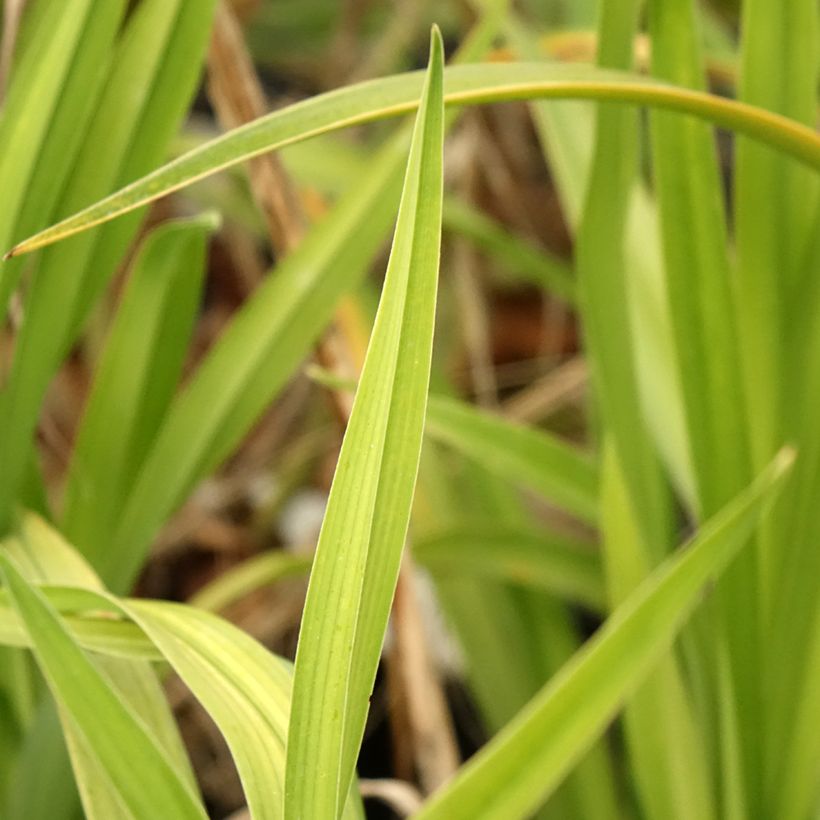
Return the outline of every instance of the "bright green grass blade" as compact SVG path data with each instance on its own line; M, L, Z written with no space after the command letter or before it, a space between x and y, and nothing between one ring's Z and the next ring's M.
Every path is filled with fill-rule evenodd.
M196 57L206 46L212 0L204 4L198 0L144 0L131 15L117 51L117 57L57 209L66 214L101 195L105 190L134 178L161 160L167 145L191 98L199 68ZM68 248L47 250L40 261L25 306L24 320L18 338L10 379L3 397L4 423L0 431L0 450L5 468L0 479L0 523L7 528L32 445L33 430L47 385L98 292L119 264L137 226L140 214L133 214L120 223L75 239Z
M782 156L745 139L738 140L734 199L739 276L743 285L737 291L752 450L757 465L768 459L779 438L778 405L782 395L781 354L789 309L805 284L800 278L803 256L810 234L818 190L818 178ZM769 0L748 0L743 5L740 98L813 126L816 122L819 37L817 4L811 0L801 0L785 5Z
M630 277L625 252L625 229L636 177L638 135L635 112L610 105L601 105L598 111L596 142L587 194L576 240L576 259L584 341L602 418L613 436L630 488L644 543L664 553L669 539L671 511L668 494L651 438L644 423L635 359L636 343L629 295ZM631 64L633 39L637 21L638 3L624 4L609 0L603 4L599 28L600 44L599 59L603 64L623 67Z
M416 108L423 75L416 72L358 84L320 95L269 115L233 131L180 158L79 213L14 247L13 254L25 253L110 220L206 176L292 142L348 126L406 113ZM666 108L709 120L752 137L789 154L813 168L820 168L820 138L812 129L762 109L704 93L679 88L632 75L589 67L534 63L457 65L446 69L446 102L454 106L537 98L608 100Z
M16 609L32 638L35 654L55 697L72 721L87 751L91 752L124 807L136 817L156 817L203 818L207 815L191 789L181 781L168 759L141 722L135 718L107 680L74 642L57 615L40 593L27 582L6 556L1 555L0 562L5 583Z
M661 220L669 310L687 422L687 438L692 456L698 495L694 514L706 517L714 513L748 481L750 470L740 362L733 305L721 176L716 162L714 136L704 123L676 121L661 112L654 112L651 123L653 167ZM715 609L710 627L714 632L725 631L737 692L732 701L744 709L740 723L747 781L757 784L761 779L757 750L761 748L759 671L762 663L758 655L759 618L767 606L759 597L755 574L755 552L749 549L721 580L719 608ZM687 0L650 3L653 73L663 79L697 89L705 85L695 6ZM722 699L717 707L724 711L734 707Z
M136 601L128 604L127 609L164 655L224 733L241 780L253 818L274 820L281 817L284 780L284 754L289 706L290 675L285 663L270 654L248 636L208 614L174 605Z
M118 604L148 636L213 719L226 739L241 780L246 800L254 820L279 820L283 815L285 772L285 751L291 700L291 669L289 663L271 654L250 637L228 623L208 613L181 605L149 601L131 601ZM350 820L361 816L359 799L355 796L345 801L344 817Z
M738 271L737 303L749 432L754 465L763 463L784 438L795 441L801 452L794 493L786 494L760 539L758 577L763 644L770 656L759 701L764 712L765 751L754 733L761 723L753 704L742 730L752 733L745 752L751 761L746 783L751 793L750 812L803 817L818 800L817 752L812 761L801 757L809 750L802 742L792 743L791 731L806 736L800 721L811 718L816 706L798 715L817 695L808 693L809 677L817 665L807 653L817 644L813 634L817 620L816 581L818 569L816 495L804 517L805 491L813 492L816 478L801 486L810 473L816 475L815 428L802 413L816 414L817 406L803 403L812 393L815 362L809 349L791 345L816 312L817 255L813 265L805 265L816 237L819 179L799 166L742 138L737 144L734 198ZM786 6L767 0L749 0L743 5L739 97L815 127L817 120L817 84L820 61L820 7L811 0L799 0ZM789 797L783 800L781 777L787 781Z
M467 526L417 540L413 543L413 555L416 561L435 575L449 577L479 574L490 579L544 590L597 611L603 610L605 597L599 558L588 544L578 543L553 533L544 533L529 529L500 526L490 527Z
M9 213L9 228L12 235L22 237L42 228L61 215L54 210L64 191L65 182L82 147L88 125L111 67L115 43L126 5L125 0L95 0L86 21L75 56L67 73L52 117L48 125L48 135L37 156L18 211ZM26 265L25 259L0 268L0 314L6 315L9 299ZM41 63L43 44L31 42L32 47ZM54 13L50 11L46 26L53 30ZM37 2L34 8L47 7L47 3Z
M106 574L115 589L125 589L131 582L155 533L196 482L217 466L230 452L296 368L325 327L340 296L355 287L389 229L400 191L409 135L403 129L370 160L367 174L306 237L296 250L277 266L276 273L262 284L212 350L172 408L132 492L110 552L119 558ZM484 53L495 29L495 17L492 13L478 23L454 59L475 59Z
M3 218L0 222L0 238L5 240L11 236L17 213L23 201L40 149L46 138L53 113L58 105L63 86L82 35L93 0L69 0L61 4L53 4L49 17L40 17L31 36L32 42L14 73L8 96L4 104L0 121L0 187L3 191Z
M455 820L473 818L508 820L523 817L543 802L577 760L581 752L602 732L628 695L669 647L707 581L717 576L750 537L764 509L780 488L793 460L794 453L785 449L757 480L710 521L688 545L658 568L615 612L596 635L533 700L520 715L466 765L450 785L443 788L417 816L422 820Z
M722 185L717 165L714 138L709 126L691 119L681 120L664 112L653 112L651 122L653 171L661 222L669 309L676 342L676 353L687 416L687 437L691 447L698 486L698 511L707 518L748 481L740 371L730 286L730 273ZM702 59L694 4L687 0L653 0L649 7L653 73L661 79L699 90L704 86Z
M787 421L802 446L790 489L794 499L780 518L786 528L776 533L784 544L806 546L803 555L791 550L791 563L786 563L773 608L775 619L771 634L779 637L773 642L771 667L775 679L766 751L767 785L773 811L780 817L797 819L806 815L817 801L820 764L820 737L812 730L820 718L820 613L813 596L807 599L797 598L808 585L805 573L815 572L817 554L808 546L816 543L820 525L816 502L820 477L820 432L812 420L820 401L820 313L820 282L814 272L820 269L820 210L818 206L815 222L814 240L806 259L807 282L814 281L813 285L806 288L804 308L795 317L787 363L790 370L789 394L794 402L787 410ZM806 632L796 629L789 616L796 614L796 604L803 599L809 612ZM806 563L813 558L811 569Z
M312 556L295 555L281 551L274 551L261 554L245 561L224 573L198 591L188 602L192 606L215 612L221 610L256 590L288 578L307 576L312 565Z
M297 650L292 713L288 742L285 817L338 817L353 774L407 529L419 460L430 372L441 228L443 115L442 88L443 48L437 28L431 38L430 64L412 142L395 234L380 304L348 427L346 432L314 561Z
M434 439L456 449L489 470L513 482L533 489L549 500L590 523L596 523L598 506L598 478L594 463L581 451L546 432L510 422L457 400L431 396L428 409L427 434Z
M675 366L672 332L669 320L657 216L644 184L636 184L631 191L622 254L630 272L626 294L632 317L636 374L645 423L676 487L689 505L696 505L696 495L684 419L682 399ZM595 145L595 109L588 104L573 102L532 102L531 107L536 130L558 190L562 208L571 230L576 237L583 212ZM537 39L524 24L513 20L508 27L513 46L527 59L537 58L543 54Z
M473 580L466 572L461 578L434 576L439 598L455 630L465 655L467 677L489 731L499 732L581 645L572 616L556 598L485 578ZM523 522L535 523L514 487L466 460L459 459L460 469L454 473L438 447L425 447L414 519L414 531L423 530L424 539L443 529L452 529L468 517L478 525L484 523L488 531L503 525L520 528ZM596 745L538 815L538 819L576 817L588 820L608 820L619 816L611 761L605 743Z
M125 703L138 714L168 757L181 779L196 791L195 781L175 723L158 678L148 661L157 659L153 646L144 647L148 652L132 654L121 649L122 643L142 637L131 624L104 619L97 622L80 622L79 629L71 623L77 620L70 617L63 621L77 642L86 648L113 646L112 658L95 658L95 665L100 667ZM84 558L44 521L36 515L25 514L19 524L19 536L5 541L5 552L24 571L27 581L50 584L69 584L89 590L102 592L103 588L98 578ZM107 818L111 806L119 805L119 799L110 789L101 787L99 763L78 734L74 721L63 717L63 728L74 764L75 775L83 796L87 813ZM54 596L45 594L51 604L56 604L59 611L79 611L90 606L81 589L63 588ZM20 627L22 641L19 645L30 645L31 639L17 619L10 621L7 616L5 622ZM55 774L64 766L54 761L51 766ZM11 615L10 602L5 601L5 613ZM41 714L54 704L41 704ZM0 603L0 618L4 610ZM127 664L120 659L127 656ZM95 631L98 641L95 647Z
M709 770L709 760L687 687L675 654L670 652L627 701L624 718L627 742L643 816L660 820L672 819L705 820L716 817ZM607 582L612 610L626 599L650 573L650 552L642 542L626 483L612 442L604 442L601 502L602 535Z
M100 360L73 453L64 500L64 527L67 537L82 547L84 555L97 565L116 526L124 501L176 389L200 299L208 234L217 226L217 216L208 215L196 219L171 222L153 231L140 250Z
M112 620L108 617L117 613L107 613L105 618L83 614L72 614L71 598L66 602L64 588L42 587L43 594L59 612L62 604L67 606L65 613L61 612L65 624L72 636L83 649L112 657L128 660L161 661L162 657L141 631L128 622ZM31 648L31 639L17 618L4 590L0 590L0 645L17 648Z
M128 691L127 700L144 720L148 719L166 749L182 753L175 727L157 709L156 683L142 675L142 667L118 663L112 669L111 663L120 658L166 660L208 711L228 741L254 817L277 818L282 817L285 742L290 704L291 677L290 664L274 656L241 631L211 614L167 602L120 600L104 592L83 558L63 541L56 532L34 517L27 517L28 546L7 542L7 553L24 560L29 571L43 564L62 564L78 573L76 581L84 580L85 587L43 586L39 593L56 610L78 643L105 655L106 670L118 686ZM5 642L21 624L10 611L5 589L0 597L0 642ZM359 817L359 800L350 799L344 815L349 818ZM32 637L23 630L22 641L31 644ZM127 680L131 670L135 670L137 681Z

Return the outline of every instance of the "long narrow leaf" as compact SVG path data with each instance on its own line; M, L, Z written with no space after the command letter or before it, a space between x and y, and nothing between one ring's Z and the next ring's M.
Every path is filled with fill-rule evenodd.
M204 809L188 786L182 783L168 760L141 723L136 720L108 682L74 642L44 598L28 584L7 557L0 555L0 569L15 606L32 638L36 655L56 699L71 717L88 752L92 754L112 784L123 806L136 817L153 817L206 818Z
M535 490L548 499L590 523L595 523L597 516L597 473L594 463L581 451L547 433L510 422L456 400L431 396L428 411L428 436L457 449L489 470L495 472L509 480Z
M442 88L443 48L437 28L431 38L430 66L412 143L398 219L381 302L331 492L312 571L298 645L288 749L285 817L338 817L352 777L403 548L418 467L429 380L437 284L441 223L443 115Z
M339 297L358 283L387 232L399 197L409 135L403 127L369 162L367 172L293 252L276 268L276 275L268 278L236 317L173 406L146 459L144 468L132 489L110 551L118 558L106 575L115 590L122 590L131 583L156 532L189 490L228 455L307 354L329 320ZM484 54L496 31L497 16L490 12L479 21L454 59L472 60Z
M604 606L604 587L598 557L590 547L551 533L544 534L529 529L498 526L493 528L465 527L418 540L413 545L413 554L416 561L434 574L467 577L474 574L485 575L491 579L540 588L597 610Z
M627 697L669 645L694 605L705 583L717 576L748 539L766 507L780 487L793 462L794 452L785 449L758 479L709 522L685 549L657 569L613 614L601 630L494 740L471 760L450 785L445 787L418 815L419 820L456 820L472 818L508 820L526 816L551 793L580 755L605 728Z
M109 542L122 509L123 502L175 391L199 302L207 235L215 226L214 215L173 222L156 230L145 242L134 265L129 286L121 302L102 357L73 452L64 502L64 528L68 538L82 547L85 555L96 564Z
M11 254L26 253L109 220L215 172L286 144L340 128L409 112L416 109L423 77L419 72L368 82L320 95L244 126L194 151L55 226L17 245ZM752 137L790 154L813 168L820 168L820 139L813 130L767 111L708 94L678 88L631 75L580 66L517 63L451 67L446 70L446 104L467 105L536 98L609 100L661 107L703 118Z

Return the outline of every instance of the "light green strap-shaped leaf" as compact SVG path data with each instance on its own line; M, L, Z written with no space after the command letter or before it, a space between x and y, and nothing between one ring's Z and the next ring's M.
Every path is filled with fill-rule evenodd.
M15 70L8 96L4 104L0 121L0 187L4 192L0 225L0 239L5 241L11 234L41 147L46 137L53 113L59 104L61 91L82 35L93 0L68 0L64 3L54 4L48 17L40 17L32 34L32 44Z
M427 435L458 450L490 471L495 472L508 480L535 490L549 500L590 523L596 523L598 504L598 479L595 464L584 453L544 431L516 424L460 401L441 397L431 397L428 409Z
M142 246L108 338L73 451L64 503L64 528L68 538L82 546L84 554L96 564L108 544L129 489L176 389L199 302L205 263L205 248L208 234L216 227L219 218L211 214L196 219L171 222L155 230Z
M272 655L239 629L208 613L166 602L121 600L104 592L79 553L67 545L56 532L33 516L26 519L31 546L29 551L9 541L14 555L28 561L27 571L46 563L78 568L85 587L42 586L39 593L61 616L61 620L80 644L106 656L101 661L110 679L125 695L125 702L144 719L148 718L157 737L176 762L182 751L175 725L166 719L167 708L157 714L159 684L144 659L163 660L169 663L208 711L228 741L254 818L278 818L282 817L285 749L291 690L290 664ZM83 768L76 775L84 794L98 806L97 816L109 820L104 808L119 812L120 799L101 788L92 746L79 737L68 738ZM31 645L32 637L8 608L6 590L0 590L0 643L10 640L16 645ZM345 818L361 817L361 804L354 791L347 802ZM176 764L184 779L193 781L188 769Z
M417 108L423 78L419 71L358 84L320 95L282 110L233 131L184 156L83 211L15 246L13 254L25 253L107 221L213 173L289 143L359 123L407 113ZM501 63L449 67L446 71L445 103L456 105L471 105L512 100L542 98L607 100L666 108L704 118L772 145L814 168L820 168L820 138L810 129L767 111L716 96L680 88L633 75L581 66L534 63Z
M207 613L175 606L135 601L122 606L146 632L224 733L240 777L248 804L255 820L277 820L281 818L284 790L284 755L291 680L285 663L274 657L249 637Z
M406 534L418 467L430 373L441 229L443 114L442 86L443 48L437 28L433 30L428 74L412 142L396 229L379 309L331 491L311 576L297 651L292 713L288 739L285 817L338 817L352 778Z
M698 512L708 517L749 480L743 432L744 418L739 361L733 311L723 192L712 131L705 123L670 116L666 111L651 113L652 159L662 232L669 311L676 342L675 347L687 416L687 432L698 482ZM690 0L654 0L649 5L653 73L661 79L698 89L705 86L696 7Z
M787 410L791 430L799 430L800 454L790 489L791 498L782 500L778 522L784 524L782 529L771 527L780 544L789 544L782 557L789 557L773 608L774 623L770 625L772 660L770 666L774 679L765 761L769 792L778 817L797 820L807 814L820 792L820 734L813 729L820 724L820 613L814 593L805 598L798 597L816 574L817 553L816 548L820 522L817 512L818 487L820 483L820 428L813 422L820 395L820 280L815 274L820 268L820 210L818 206L815 221L814 240L807 257L806 273L814 278L814 285L807 288L802 316L794 316L793 345L787 356L787 364L792 371L789 394L794 400ZM798 544L804 545L802 555L792 548ZM808 628L808 638L802 629L804 619ZM791 621L795 616L802 622L799 626ZM807 568L806 560L812 560L811 568Z
M54 208L64 192L64 186L83 144L88 124L108 75L115 44L126 6L125 0L95 0L88 14L76 52L63 82L53 115L48 125L48 134L39 151L26 187L25 194L16 212L9 210L9 230L12 236L23 237L47 225L62 214ZM23 259L17 264L13 263L0 270L0 314L5 315L10 297L26 264ZM39 40L30 44L40 64L44 63L45 45ZM54 10L46 13L48 36L54 31ZM47 1L30 4L38 14L48 7ZM36 142L26 146L28 152Z
M0 568L14 605L33 641L35 654L56 699L76 727L86 751L92 753L123 805L134 818L152 817L206 818L205 811L190 788L182 782L163 752L141 722L134 717L107 680L78 647L42 595L28 583L5 555L0 555Z
M130 496L109 551L118 558L105 575L115 590L126 589L133 579L155 534L192 486L225 458L300 363L329 320L337 300L360 280L389 228L399 197L409 135L403 128L368 162L368 171L292 253L276 267L276 275L268 278L235 318L172 407ZM478 22L454 59L476 59L484 53L495 32L496 18L492 13Z
M820 567L820 553L817 548L817 481L815 405L813 396L817 359L809 337L800 338L800 329L816 320L820 258L817 249L819 178L793 162L744 138L737 142L734 199L738 271L736 292L749 432L754 465L764 462L783 437L795 442L801 451L792 492L784 495L768 529L761 533L758 577L762 594L762 641L770 661L764 666L764 689L759 702L765 718L760 722L753 704L747 718L751 735L746 744L752 767L746 783L756 801L749 804L752 813L789 818L804 817L816 809L819 789L820 746L807 741L806 720L813 721L817 713L817 626L820 622L816 581ZM742 6L739 93L741 99L816 127L820 60L820 7L815 0L795 0L788 5L766 0L747 0ZM753 734L762 725L765 730L765 747Z
M95 658L94 664L102 670L118 694L132 711L136 711L168 757L181 779L195 791L195 780L175 722L156 674L149 661L157 659L156 651L132 624L104 617L94 622L70 616L62 621L83 648L112 648L111 657ZM56 594L45 594L50 603L62 611L81 611L99 604L92 593L104 591L100 581L84 558L40 517L26 513L19 523L19 536L5 541L5 551L23 571L29 582L78 585L72 588L58 587ZM91 816L107 818L115 807L122 812L119 797L113 792L107 777L102 775L99 762L79 735L75 722L60 709L63 730L73 762L75 777L82 793L86 812ZM0 607L0 634L7 625L13 639L16 627L20 630L18 646L31 646L31 637L14 615L7 599ZM133 651L131 643L137 642L137 651ZM40 712L54 706L43 705ZM109 616L118 614L115 609Z
M651 121L652 159L662 232L669 317L675 340L675 356L685 409L687 436L697 487L694 516L709 517L748 482L751 475L741 370L736 329L722 180L718 166L713 132L705 124L691 120L683 122L662 112L653 112ZM757 653L760 617L767 607L755 579L755 550L748 550L727 573L720 586L720 602L712 614L710 629L714 636L723 631L733 667L736 696L717 702L721 712L744 706L742 743L749 749L761 748L759 692L761 661ZM695 88L705 86L697 6L687 0L654 0L649 7L653 73L660 78ZM750 782L761 780L757 765L747 753L744 768ZM724 761L721 767L729 772L737 767ZM731 789L727 774L721 785Z
M623 244L623 256L630 273L626 298L630 305L636 342L634 349L637 384L646 425L652 433L655 443L684 499L693 506L696 496L685 429L682 401L674 361L671 328L669 324L657 216L645 185L635 184L631 190ZM558 190L563 212L575 236L580 226L594 157L596 109L588 104L573 102L550 103L533 101L531 105L536 130ZM543 54L538 40L525 25L512 19L508 28L512 44L527 59L535 59ZM610 260L610 254L602 254L601 265ZM604 193L611 192L608 186L603 188ZM609 170L610 163L601 163ZM640 471L632 471L636 477Z
M193 91L199 67L196 55L204 52L209 26L209 11L215 0L143 0L129 17L117 48L117 56L56 209L60 213L70 212L161 162L170 134L176 129ZM137 212L121 222L77 238L70 247L50 249L41 256L25 302L24 321L18 335L11 375L3 397L4 423L0 429L0 454L5 468L0 476L0 525L8 527L31 452L34 427L46 387L101 288L116 269L138 225L140 216Z
M285 752L291 696L292 677L289 663L273 655L246 634L212 614L181 605L149 601L120 601L118 606L140 626L209 714L225 737L238 772L252 817L256 820L279 820L283 814L285 771ZM360 799L352 792L345 805L344 817L350 820L360 817Z
M785 449L753 484L704 526L693 540L651 574L641 586L627 598L589 642L510 724L463 768L450 785L444 787L416 816L421 820L512 820L528 816L555 788L587 747L601 734L625 700L670 645L707 581L715 578L750 537L765 507L775 496L793 462L794 452Z
M701 727L697 723L690 696L675 653L670 652L627 701L624 717L627 743L644 816L658 820L705 820L716 817L707 755ZM612 441L604 442L601 501L602 536L607 585L613 610L628 597L650 574L649 551L643 543L627 486Z
M599 557L587 544L576 543L564 537L529 529L499 526L491 527L467 526L413 541L413 554L415 561L436 575L455 577L485 576L489 579L542 589L599 611L605 607L605 595Z
M598 107L595 148L586 197L576 240L576 259L584 339L597 400L603 422L612 434L628 482L644 543L663 555L669 542L671 515L669 494L643 411L637 372L634 316L629 297L633 269L627 264L625 231L636 184L638 141L638 124L635 112L609 104ZM601 7L599 60L603 65L630 66L640 3L605 0Z

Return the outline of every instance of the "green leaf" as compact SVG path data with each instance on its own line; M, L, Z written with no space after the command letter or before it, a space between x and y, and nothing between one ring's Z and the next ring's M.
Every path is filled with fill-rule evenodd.
M595 465L584 453L546 432L510 422L457 400L432 396L429 403L427 432L433 439L456 449L489 470L513 482L530 488L587 522L595 524L598 508L598 479Z
M215 172L293 142L344 127L406 113L417 107L423 76L417 72L362 83L317 96L267 116L231 132L186 155L73 216L15 246L11 255L26 253L112 219ZM511 100L539 98L608 100L661 107L702 118L743 133L787 153L814 168L820 168L820 138L813 130L767 111L708 94L678 88L633 75L583 66L545 65L541 63L514 63L453 66L446 69L446 103L453 105L472 105Z
M636 183L638 139L637 118L634 112L609 104L598 107L595 148L585 202L576 240L576 257L584 343L601 417L612 435L630 490L644 543L664 554L669 540L671 515L669 495L644 415L636 366L636 342L629 293L632 284L625 249L626 225ZM608 1L603 4L599 30L601 44L598 57L605 65L628 66L632 61L632 50L639 4Z
M276 274L268 278L241 310L174 403L129 496L120 524L110 546L111 565L104 574L115 589L126 589L133 579L156 532L190 489L229 454L305 356L326 325L340 296L356 285L388 231L399 197L409 135L403 128L369 161L367 173L276 269ZM457 54L455 59L476 59L492 38L495 15L482 18Z
M395 585L415 486L429 383L441 229L443 113L442 88L443 48L437 28L431 36L430 65L412 142L398 218L383 292L348 428L346 432L314 560L297 651L292 712L288 740L285 817L338 817L351 781Z
M300 556L277 550L256 556L223 573L196 593L189 601L189 605L215 612L221 610L254 591L287 578L307 576L312 565L312 556Z
M123 807L137 817L156 817L203 818L207 815L191 789L181 781L168 759L141 722L136 719L106 679L75 643L57 615L40 593L28 583L5 555L0 555L0 569L14 605L33 641L35 655L54 695L77 729L77 737L105 774Z
M698 485L697 513L708 517L748 481L749 473L743 432L745 421L733 305L722 186L712 131L704 123L676 118L665 112L652 112L651 125L654 178L661 222L668 305L686 413L687 433ZM699 90L704 84L695 6L688 0L652 0L649 15L654 75Z
M468 577L477 574L491 579L541 589L584 605L596 611L601 611L606 603L599 558L590 546L549 532L505 526L466 526L414 541L413 554L416 561L437 576Z
M282 817L285 774L285 745L290 707L291 671L289 663L273 655L242 631L209 613L178 604L140 600L118 602L118 606L145 632L213 719L226 739L239 775L253 820L277 820ZM360 804L354 792L346 802L344 816L350 820L360 817Z
M3 219L0 225L0 239L7 240L12 234L16 216L27 190L29 181L36 170L36 160L47 135L55 109L59 106L61 92L82 36L94 0L70 0L60 4L54 4L49 17L40 17L31 36L32 44L15 70L8 96L4 104L0 121L0 185L4 192Z
M131 13L118 45L116 58L94 112L56 207L57 213L66 214L140 175L163 159L167 145L188 106L199 71L199 57L206 46L213 0L145 0ZM0 524L7 529L32 449L33 432L47 385L99 294L120 263L138 225L141 214L133 214L123 221L75 239L69 246L47 250L38 261L24 305L24 319L18 335L12 370L2 397L4 422L0 430L0 451L4 466L0 481Z
M716 817L708 757L701 726L697 722L692 700L676 654L670 652L627 701L624 718L626 739L638 792L645 817L658 819L675 818L698 820ZM642 540L626 482L612 441L604 442L602 477L602 535L607 584L613 609L629 597L651 572L650 551Z
M20 91L26 107L37 106L28 119L31 127L48 105L47 100L31 90L25 64L33 60L39 70L48 67L53 73L48 82L59 85L59 94L47 127L47 138L40 143L32 129L26 132L31 139L18 147L13 172L16 176L30 164L24 196L17 200L11 195L5 201L4 225L0 235L23 237L35 230L40 230L62 214L54 210L64 191L64 186L83 144L87 127L108 74L116 40L126 5L125 0L93 0L85 20L72 60L61 77L50 60L58 38L66 34L66 25L54 22L65 12L76 14L77 4L41 2L29 3L29 16L40 18L32 21L31 42L27 44L29 53L20 62L12 75L12 97ZM10 264L0 270L0 314L6 315L9 299L26 264L21 259L19 264ZM11 106L3 116L11 123L27 115ZM5 157L11 161L15 155L14 145L3 145ZM1 187L12 195L15 186L7 178ZM37 151L34 162L20 154ZM81 22L81 14L73 22Z
M713 134L702 122L680 121L662 112L654 112L651 119L652 159L661 222L669 318L675 340L675 354L686 417L686 429L697 488L693 515L704 517L711 515L748 482L751 473L735 314L722 183ZM747 753L744 767L749 783L761 780L754 750L762 745L762 735L758 733L759 674L762 664L758 648L759 620L765 606L758 595L754 550L748 550L727 573L720 586L720 602L712 614L710 628L714 634L725 632L736 689L732 698L718 701L720 711L744 707L739 724ZM687 0L651 3L649 12L653 73L663 79L696 88L704 87L697 8ZM722 768L729 771L735 767L722 760Z
M417 815L420 820L457 820L471 818L507 820L528 816L551 793L580 756L617 713L623 701L669 647L707 581L717 577L740 548L748 542L765 506L773 500L793 462L794 452L785 449L754 483L707 523L689 544L654 571L618 608L600 630L563 669L504 730L485 747Z
M168 757L179 776L195 790L195 781L175 723L158 678L148 661L162 658L132 623L110 620L120 614L115 610L101 613L95 593L104 591L100 581L84 558L37 515L25 514L20 522L18 537L9 539L4 544L5 552L23 571L28 581L49 584L71 584L73 587L52 587L42 590L49 602L61 612L78 613L88 609L97 610L97 620L86 620L73 614L63 618L63 622L76 641L84 648L110 650L110 657L95 657L94 662L130 709L135 710ZM121 802L100 770L99 762L78 733L75 723L60 710L64 733L74 766L75 775L88 815L107 818ZM31 646L31 637L10 609L8 597L2 589L3 598L0 602L0 633L20 646ZM53 702L40 704L37 742L40 747L49 745L45 733L58 727L47 719ZM51 762L55 777L63 767L68 772L67 759ZM25 814L34 809L17 801L19 812ZM51 742L59 748L63 745L55 736ZM17 775L25 780L27 774L24 769ZM39 800L36 794L27 799Z
M278 818L282 816L286 732L290 706L291 664L271 654L246 634L221 619L190 607L165 602L118 599L102 590L93 574L85 576L84 587L43 586L35 593L61 614L59 618L77 642L102 654L106 677L123 693L129 708L147 722L185 780L191 779L187 761L181 760L182 748L164 699L157 697L160 687L144 660L166 660L204 706L228 741L254 818ZM27 517L28 547L8 540L4 554L26 559L29 568L51 563L88 568L81 556L48 526L34 517ZM87 798L93 799L98 807L117 803L101 803L108 797L95 773L95 746L73 735L74 722L65 725L73 753L82 765L76 776ZM9 610L7 590L0 590L0 642L6 642L17 631L22 632L20 644L32 644L33 637ZM345 818L360 818L360 802L353 791L347 803ZM177 816L137 814L133 816Z
M199 302L205 263L205 248L208 235L217 225L217 217L210 215L195 219L171 222L153 231L140 250L100 360L72 455L64 503L64 527L66 534L96 564L109 544L124 502L176 389Z

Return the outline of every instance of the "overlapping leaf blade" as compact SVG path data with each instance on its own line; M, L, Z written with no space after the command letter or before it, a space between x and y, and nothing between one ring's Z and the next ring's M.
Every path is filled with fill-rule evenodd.
M14 254L28 252L119 216L208 175L287 144L336 129L412 111L417 106L422 77L418 72L375 80L323 94L274 113L208 143L94 205L16 246ZM548 72L540 63L514 63L448 67L446 74L446 102L455 105L479 104L506 100L540 98L609 100L661 107L703 118L770 144L813 167L820 167L820 140L811 129L762 109L742 105L720 97L679 88L632 75L581 66L551 65Z
M512 423L460 401L441 397L431 397L428 410L428 436L457 449L486 468L515 483L532 488L548 499L590 523L595 523L597 516L597 471L593 461L579 449L546 432Z
M455 576L485 575L491 579L544 589L595 609L601 609L604 604L604 588L598 557L590 546L556 534L507 526L485 527L467 526L418 540L412 545L415 561L435 574Z
M213 214L196 219L171 222L153 232L141 248L106 344L73 452L64 502L64 527L67 537L83 546L84 554L95 563L100 562L122 510L123 503L175 392L199 302L204 269L206 237L216 224Z
M116 57L87 128L79 152L57 200L56 212L66 214L102 195L106 190L138 176L162 160L169 139L177 128L192 95L210 24L209 12L215 1L172 0L146 0L133 11L118 43ZM47 385L102 289L119 264L138 225L140 214L134 214L118 223L77 238L67 247L47 250L38 260L35 275L24 303L25 311L8 382L2 395L4 423L0 432L0 448L5 468L0 479L0 521L7 529L17 496L31 460L33 432Z
M794 458L793 452L785 449L757 480L713 518L685 548L662 564L615 612L597 634L505 729L466 765L452 783L431 800L419 814L419 820L457 820L471 818L507 820L526 816L545 799L592 741L602 732L628 695L670 645L706 582L717 575L748 540L766 506L782 485Z
M285 817L338 816L352 777L404 543L418 467L430 371L441 225L443 112L442 90L443 48L438 30L433 31L427 79L413 138L396 229L381 300L331 492L312 571L298 645L288 749Z
M184 818L205 818L205 811L189 787L181 781L168 759L145 728L126 706L106 679L79 648L41 594L29 585L7 557L0 555L0 567L15 607L32 638L35 653L55 697L76 727L84 754L90 754L109 780L123 808L135 817L168 816ZM124 748L128 748L128 755L121 754Z
M25 542L7 542L4 554L24 563L29 574L43 564L63 564L83 586L65 587L47 585L34 592L46 607L58 612L67 639L102 654L107 674L132 712L148 722L183 780L191 779L187 764L180 761L181 747L164 699L158 700L159 686L144 659L166 661L198 698L224 734L231 750L254 818L277 818L282 817L285 749L291 690L291 671L289 663L272 655L242 631L212 615L186 606L164 602L119 599L104 592L85 561L40 519L27 517ZM107 819L104 806L119 808L120 799L99 776L97 746L73 735L74 723L65 726L74 755L78 781L95 808L89 815ZM37 647L36 636L13 615L5 589L0 604L0 642ZM361 817L361 803L353 793L345 805L345 818Z

